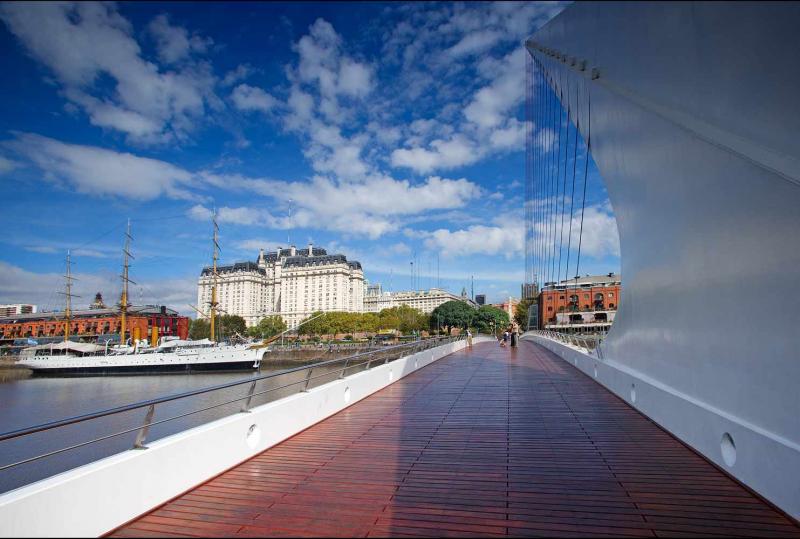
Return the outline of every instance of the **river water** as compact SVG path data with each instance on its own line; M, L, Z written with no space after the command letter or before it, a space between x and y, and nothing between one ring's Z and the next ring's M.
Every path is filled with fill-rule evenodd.
M59 377L29 376L28 372L0 373L0 433L150 399L282 371L288 368L284 362L280 367L263 365L260 372L177 374L137 376ZM141 409L54 429L0 443L0 466L94 439L141 425L148 410ZM138 433L134 431L55 455L0 471L0 492L4 492L131 448ZM156 406L154 420L158 421L246 396L251 384L247 383L231 388L162 404ZM243 400L153 426L146 440L151 441L240 411ZM255 397L252 402L253 407L300 391L307 371L300 371L257 382L256 393L295 382L299 384ZM327 375L323 368L314 369L313 376L326 375L311 382L312 387L334 379L339 371Z

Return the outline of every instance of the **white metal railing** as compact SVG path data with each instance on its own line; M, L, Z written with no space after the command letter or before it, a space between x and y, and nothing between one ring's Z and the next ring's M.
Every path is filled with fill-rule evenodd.
M564 333L550 330L533 330L532 334L558 341L584 350L588 353L596 353L602 360L602 354L600 346L604 336L596 335L584 335L568 333Z
M453 337L436 337L385 347L330 360L314 363L272 373L157 398L50 422L0 434L0 447L4 441L21 438L62 427L141 409L145 410L144 420L141 424L76 443L68 443L56 449L33 455L0 466L0 472L62 453L122 435L136 433L133 448L140 449L145 447L150 427L235 403L242 403L241 412L249 411L253 398L287 388L294 388L298 391L307 392L312 385L337 377L341 379L350 374L369 369L374 365L384 364L421 351L464 339L464 335ZM244 390L237 396L209 406L203 406L159 420L153 420L156 405L216 392L236 387ZM305 371L305 377L278 385L257 390L257 384L261 381L270 380ZM315 369L322 373L312 374Z

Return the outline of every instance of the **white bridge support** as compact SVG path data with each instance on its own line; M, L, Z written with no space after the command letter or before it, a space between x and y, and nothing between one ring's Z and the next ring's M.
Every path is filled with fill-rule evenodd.
M558 91L570 84L572 111L578 110L582 135L586 138L590 119L592 155L606 184L618 222L624 283L619 314L602 350L603 359L584 359L587 374L599 365L598 380L760 494L796 518L800 517L800 329L796 312L800 302L800 3L724 3L710 2L576 3L552 20L527 42L528 51L543 65ZM577 101L574 89L579 86L590 94L591 110L585 92Z

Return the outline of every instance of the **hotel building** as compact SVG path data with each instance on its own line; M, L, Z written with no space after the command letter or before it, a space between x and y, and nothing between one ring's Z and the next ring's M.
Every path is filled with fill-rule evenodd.
M262 249L256 262L243 262L217 267L217 296L218 308L222 314L238 315L244 318L248 326L253 326L266 316L280 315L291 329L316 311L337 311L360 312L364 311L364 278L361 263L349 260L342 254L329 255L325 249L315 248L310 243L308 248L298 250L293 246L266 253ZM211 267L205 267L198 281L198 306L205 312L210 304L212 287L214 280Z

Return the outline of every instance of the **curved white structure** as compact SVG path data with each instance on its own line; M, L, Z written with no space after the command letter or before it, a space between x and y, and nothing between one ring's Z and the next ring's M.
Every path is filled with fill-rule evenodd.
M617 217L625 281L619 314L602 350L603 361L587 355L585 370L604 384L745 483L797 518L800 512L800 336L795 309L800 303L800 118L800 3L586 3L578 2L566 9L528 40L527 48L558 84L581 85L591 96L591 118L587 118L588 101L576 102L584 138L590 122L592 155L605 181Z

